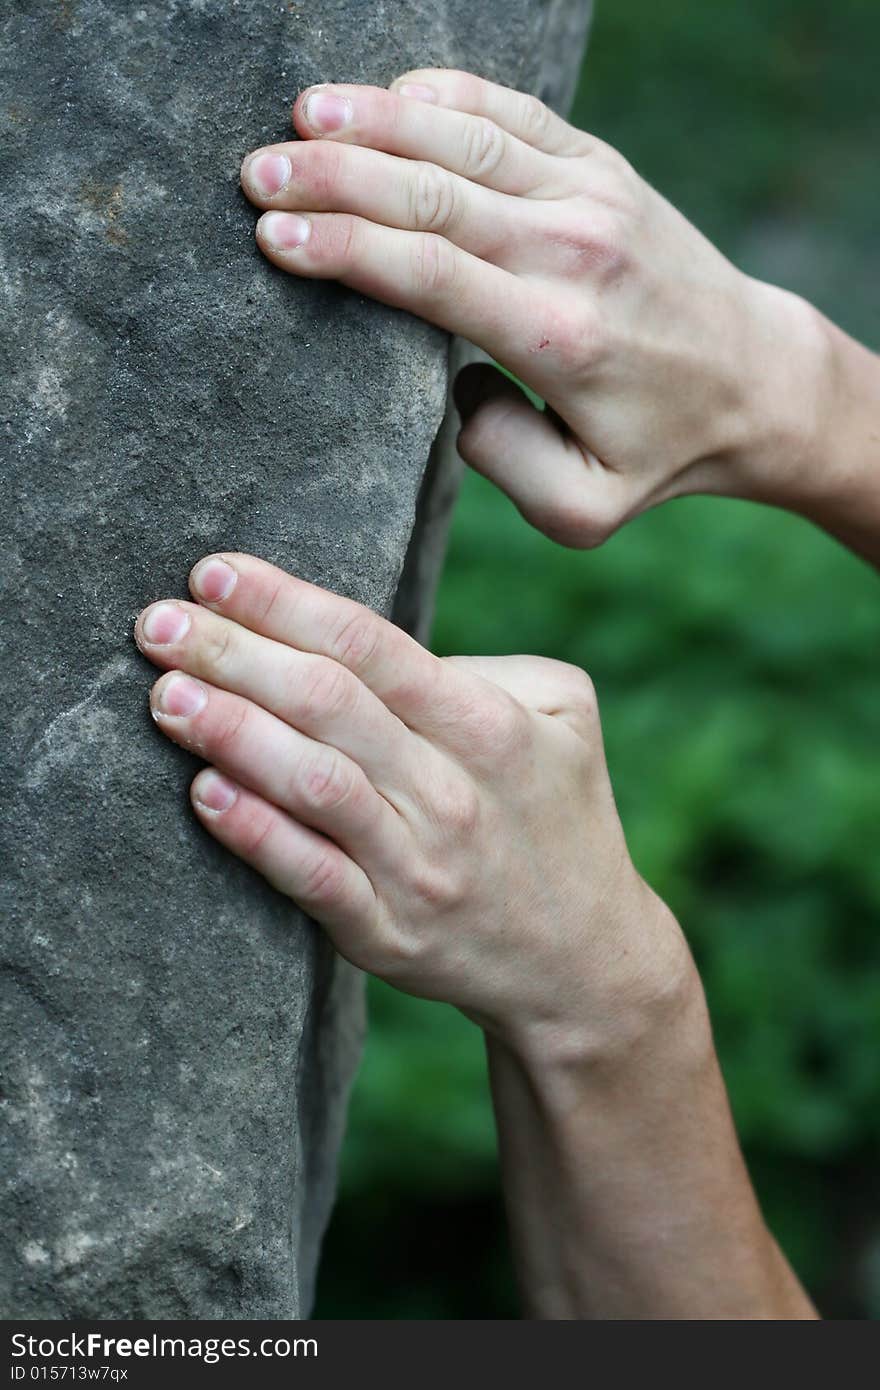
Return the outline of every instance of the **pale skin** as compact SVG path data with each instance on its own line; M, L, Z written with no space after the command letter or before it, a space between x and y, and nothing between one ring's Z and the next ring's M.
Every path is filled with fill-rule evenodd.
M190 574L191 602L164 600L143 611L135 629L140 649L165 672L150 693L157 726L208 762L192 783L193 810L208 831L322 924L343 956L404 990L455 1004L485 1031L513 1251L526 1315L544 1318L815 1318L816 1313L764 1224L738 1147L698 977L678 922L634 870L613 802L594 691L584 673L542 658L437 658L370 611L243 554L206 556ZM688 492L726 493L788 507L827 528L868 559L880 563L880 364L795 296L744 278L614 152L523 96L462 73L428 70L400 77L390 90L324 86L301 95L293 111L300 141L255 152L243 164L243 189L263 210L256 236L265 254L290 274L334 278L473 340L549 402L544 414L489 365L467 368L457 384L463 457L506 491L530 522L566 545L595 546L640 510Z

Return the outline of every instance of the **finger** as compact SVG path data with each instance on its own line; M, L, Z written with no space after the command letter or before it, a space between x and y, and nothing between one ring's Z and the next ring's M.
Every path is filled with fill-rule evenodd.
M588 153L594 144L589 137L566 122L536 97L493 83L468 72L440 69L418 69L403 74L392 83L390 89L398 95L489 119L513 136L533 147L551 155L576 156Z
M478 362L464 368L455 382L454 394L463 422L457 443L460 455L468 464L507 494L527 521L555 541L574 548L589 548L604 541L623 517L623 483L559 425L555 413L538 411L527 399L522 390L496 368Z
M151 690L151 711L158 726L173 741L213 763L249 789L311 827L329 836L370 874L398 868L408 852L404 822L354 762L332 748L309 739L253 703L176 671L162 676Z
M564 164L511 135L490 119L407 99L385 89L365 86L338 85L313 87L298 96L292 115L297 132L304 138L324 137L362 145L411 159L426 160L474 182L508 194L544 196L556 192L563 177Z
M522 261L524 250L541 241L544 228L537 202L519 200L480 186L425 160L406 160L368 148L326 141L300 141L268 147L251 153L242 166L242 186L250 199L265 209L349 213L385 226L443 235L470 254L511 268Z
M270 802L213 768L202 769L191 785L191 803L202 825L222 845L250 865L280 891L295 901L309 916L334 932L334 939L345 954L349 939L354 949L365 928L378 917L378 905L372 885L365 872L332 841L296 821Z
M325 656L302 652L196 604L162 601L148 607L139 617L134 631L139 647L154 662L167 670L178 669L252 702L304 734L334 748L356 762L376 789L400 810L412 802L412 791L421 781L430 752L369 688L344 666Z
M298 214L270 210L257 223L257 241L267 257L284 270L306 277L338 280L364 294L413 313L482 347L486 352L509 363L513 370L533 370L539 348L544 371L551 370L557 337L551 309L542 303L539 292L508 271L478 259L437 234L404 231L383 226L349 214L317 213L305 218Z
M402 631L363 606L304 582L250 555L228 554L208 556L196 565L190 577L190 587L200 601L228 614L241 624L298 647L330 657L358 675L409 727L422 735L426 747L416 799L420 809L425 809L424 788L449 782L448 755L467 763L487 749L495 762L506 737L516 737L519 726L511 700L432 655ZM395 864L402 862L395 846Z
M357 676L404 723L431 737L441 735L446 726L457 718L461 703L471 697L464 681L446 668L439 659L391 623L360 604L303 581L255 557L242 554L226 553L202 558L190 574L190 588L196 600L253 631L303 651L329 658Z

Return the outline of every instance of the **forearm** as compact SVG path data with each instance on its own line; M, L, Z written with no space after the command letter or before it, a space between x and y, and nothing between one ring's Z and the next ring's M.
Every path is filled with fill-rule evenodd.
M754 376L747 430L750 441L732 470L734 493L799 513L822 527L872 564L880 566L880 357L849 337L804 300L771 286L749 281L749 293L754 296L756 329L751 351Z
M512 1246L525 1314L537 1318L803 1319L817 1315L764 1224L740 1152L714 1050L700 983L694 973L670 999L666 1025L657 1018L612 1056L579 1055L576 1047L563 1056L542 1048L531 1054L489 1037L487 1045Z

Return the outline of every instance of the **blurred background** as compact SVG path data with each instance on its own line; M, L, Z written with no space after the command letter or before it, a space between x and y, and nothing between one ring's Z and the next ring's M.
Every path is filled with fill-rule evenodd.
M541 653L585 666L598 686L612 777L635 863L680 917L701 967L738 1128L768 1221L826 1316L880 1318L880 670L880 590L876 575L804 522L747 504L699 499L675 502L634 522L597 553L564 552L529 529L507 501L480 478L468 477L458 512L433 635L439 653ZM807 295L853 334L880 348L880 4L872 0L756 0L714 6L698 0L599 0L573 120L615 145L743 269ZM371 985L371 1033L353 1100L337 1209L326 1242L316 1316L361 1318L500 1318L517 1316L503 1224L481 1035L454 1010Z

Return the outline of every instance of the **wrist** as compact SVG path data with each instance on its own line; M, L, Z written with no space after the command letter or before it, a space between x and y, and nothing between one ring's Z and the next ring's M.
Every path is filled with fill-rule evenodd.
M727 455L719 491L793 511L819 524L871 559L878 560L877 534L880 529L880 359L835 326L807 301L780 288L746 279L744 296L750 328L746 336L747 378L734 446Z
M808 484L793 502L793 508L831 532L845 543L875 563L880 563L880 376L880 358L817 313L824 345L822 399L824 407L812 446Z
M488 1052L504 1065L516 1067L541 1095L564 1098L569 1088L579 1091L586 1085L624 1095L630 1080L662 1065L669 1080L703 1064L714 1052L702 984L678 923L667 907L644 885L646 900L638 919L635 942L620 953L621 969L609 973L600 995L594 978L584 982L587 987L581 997L575 989L568 994L565 1009L538 1019L516 1019L486 1033Z
M834 407L832 344L827 320L803 298L777 287L743 276L743 298L748 326L743 342L741 368L745 375L733 447L728 451L722 491L729 495L799 511L829 486L824 467L824 445Z

